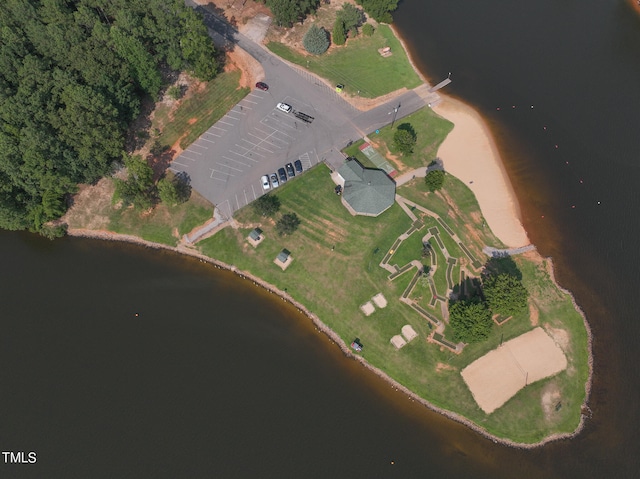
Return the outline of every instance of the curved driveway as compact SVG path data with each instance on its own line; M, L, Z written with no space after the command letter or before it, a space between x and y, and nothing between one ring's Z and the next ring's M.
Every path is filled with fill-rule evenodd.
M306 169L325 159L335 168L340 166L343 158L339 151L350 141L354 141L392 121L394 109L399 105L396 121L426 105L425 101L412 90L387 103L366 112L359 111L344 100L323 82L304 70L290 65L238 32L205 8L193 4L188 0L187 4L203 14L211 35L219 42L221 35L232 48L240 47L261 63L265 73L264 81L269 85L269 91L254 90L236 105L222 118L172 162L171 170L185 172L190 176L192 187L214 204L222 215L228 218L238 209L265 193L259 180L262 175L273 173L288 163L300 159ZM314 118L311 123L303 122L292 113L284 113L275 108L278 101L290 104L294 111L301 112Z

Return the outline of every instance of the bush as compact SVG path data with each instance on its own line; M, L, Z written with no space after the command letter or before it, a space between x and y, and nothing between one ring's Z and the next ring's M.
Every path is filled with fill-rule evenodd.
M176 100L180 99L182 95L182 91L181 87L177 85L174 85L168 88L166 93L171 99Z
M442 188L444 182L445 174L444 170L430 170L425 177L425 183L429 191L434 192Z
M362 33L363 35L368 37L373 35L374 31L374 27L371 24L367 23L362 28Z
M277 222L275 227L276 231L280 236L289 235L293 233L297 229L300 224L300 220L295 213L289 213L283 215Z
M303 38L303 45L306 51L312 54L320 55L325 52L329 47L330 43L327 32L322 28L318 27L316 24L312 24L308 31L306 33Z
M344 23L338 19L334 25L332 38L334 45L344 45L346 42L346 35Z

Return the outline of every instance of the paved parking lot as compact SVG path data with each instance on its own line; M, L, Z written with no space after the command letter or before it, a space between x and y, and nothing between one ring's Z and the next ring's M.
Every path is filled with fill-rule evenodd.
M277 103L269 92L254 90L173 161L171 170L188 172L193 187L215 204L225 216L231 216L233 212L265 193L260 180L261 176L274 173L285 164L300 159L305 170L319 161L315 149L300 151L296 144L305 143L313 125L299 120L293 112L285 113L276 108ZM281 101L297 105L300 110L312 111L313 107L286 95Z
M264 82L269 85L268 91L253 90L231 110L172 162L171 169L177 172L182 171L189 175L192 187L214 204L225 217L231 217L234 212L265 193L260 180L262 176L274 173L286 164L300 160L305 170L325 159L336 168L341 164L343 157L340 151L347 144L388 123L390 112L395 109L399 119L425 105L424 100L411 90L385 104L366 112L359 112L332 89L313 75L298 67L291 67L259 45L233 29L207 9L193 5L203 15L212 35L222 34L226 41L247 52L260 62L264 70ZM280 101L291 105L293 110L287 114L275 107Z

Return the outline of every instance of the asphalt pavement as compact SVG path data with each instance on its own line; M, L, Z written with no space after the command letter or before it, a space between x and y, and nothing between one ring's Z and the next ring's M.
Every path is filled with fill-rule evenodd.
M269 85L269 91L253 90L172 162L171 170L186 172L190 177L192 187L214 204L223 215L230 219L234 212L265 193L260 178L275 172L287 163L300 160L305 170L326 159L336 169L344 157L338 152L350 142L357 140L370 133L425 106L425 99L410 91L374 109L364 112L356 109L316 76L296 66L290 65L243 35L204 7L196 6L189 0L185 3L203 14L210 34L218 36L217 43L222 39L233 48L241 48L261 63L265 73L263 81ZM275 107L280 101L292 105L292 111L286 114Z

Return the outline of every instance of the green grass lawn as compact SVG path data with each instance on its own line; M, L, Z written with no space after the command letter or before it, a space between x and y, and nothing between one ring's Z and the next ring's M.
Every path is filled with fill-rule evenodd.
M148 241L175 246L181 236L189 232L195 227L209 220L213 215L213 205L197 193L192 191L191 198L186 202L173 207L168 207L162 204L157 205L152 211L143 213L132 208L120 209L111 208L108 214L110 222L107 229L118 233L138 236Z
M486 257L482 251L483 244L500 248L505 246L491 231L483 217L476 199L474 195L465 184L453 176L446 174L443 189L435 193L427 191L423 178L417 178L397 189L398 194L438 214L457 235L469 250L482 262ZM446 232L443 227L435 223L439 228L444 243L448 246Z
M438 149L443 140L453 128L453 124L435 113L432 109L427 107L396 121L393 128L389 125L381 128L379 135L370 131L369 138L376 143L378 151L396 165L397 169L401 173L407 170L427 166L436 158ZM393 137L399 126L405 124L410 124L417 133L416 144L411 155L402 155L395 147L393 143Z
M202 252L260 277L301 301L348 344L357 336L366 345L362 353L365 359L432 403L465 416L497 436L524 442L534 442L551 433L572 431L578 423L587 374L586 337L581 318L571 305L570 299L553 286L542 264L521 258L515 258L525 285L535 296L539 324L567 330L570 368L556 376L527 387L489 416L479 409L460 375L460 369L505 341L533 328L527 313L515 318L500 326L495 326L488 341L467 346L461 355L456 355L425 341L430 331L427 321L398 299L413 277L413 270L391 282L387 280L388 272L377 265L398 236L409 228L411 220L396 204L377 218L351 216L333 192L333 185L325 165L320 165L283 186L276 192L282 203L281 213L295 211L302 220L299 230L289 237L277 237L273 220L257 217L249 206L238 212L235 219L248 227L235 230L229 228L199 243ZM563 407L547 419L541 406L541 393L550 386L560 391ZM388 342L405 324L411 324L420 336L399 351ZM388 307L365 317L359 306L381 291L388 300ZM255 250L244 239L254 223L260 223L266 238ZM291 251L294 261L285 272L272 262L282 247ZM440 257L436 281L440 294L444 293L446 264L438 248L434 246ZM412 297L430 297L429 287L419 281ZM407 242L406 258L419 259L420 253ZM456 202L457 185L443 193ZM478 207L469 206L464 215L479 215ZM451 218L451 227L462 222L461 218ZM424 229L410 237L421 238ZM420 203L427 207L433 206L427 201ZM453 273L459 275L459 267Z
M303 55L280 43L270 42L266 45L273 53L287 60L304 67L335 84L343 84L347 94L371 98L381 96L404 87L411 89L420 85L421 81L409 62L406 53L388 25L379 25L372 37L361 35L348 41L345 46L336 47L321 55ZM391 47L393 54L385 59L376 50L387 46Z
M160 105L156 111L152 125L152 130L157 128L160 132L158 139L162 146L173 146L179 139L181 148L185 148L192 143L212 125L221 118L237 103L249 93L249 88L238 88L240 75L239 71L220 73L216 78L206 83L204 88L185 99L171 116L169 115L170 105Z

